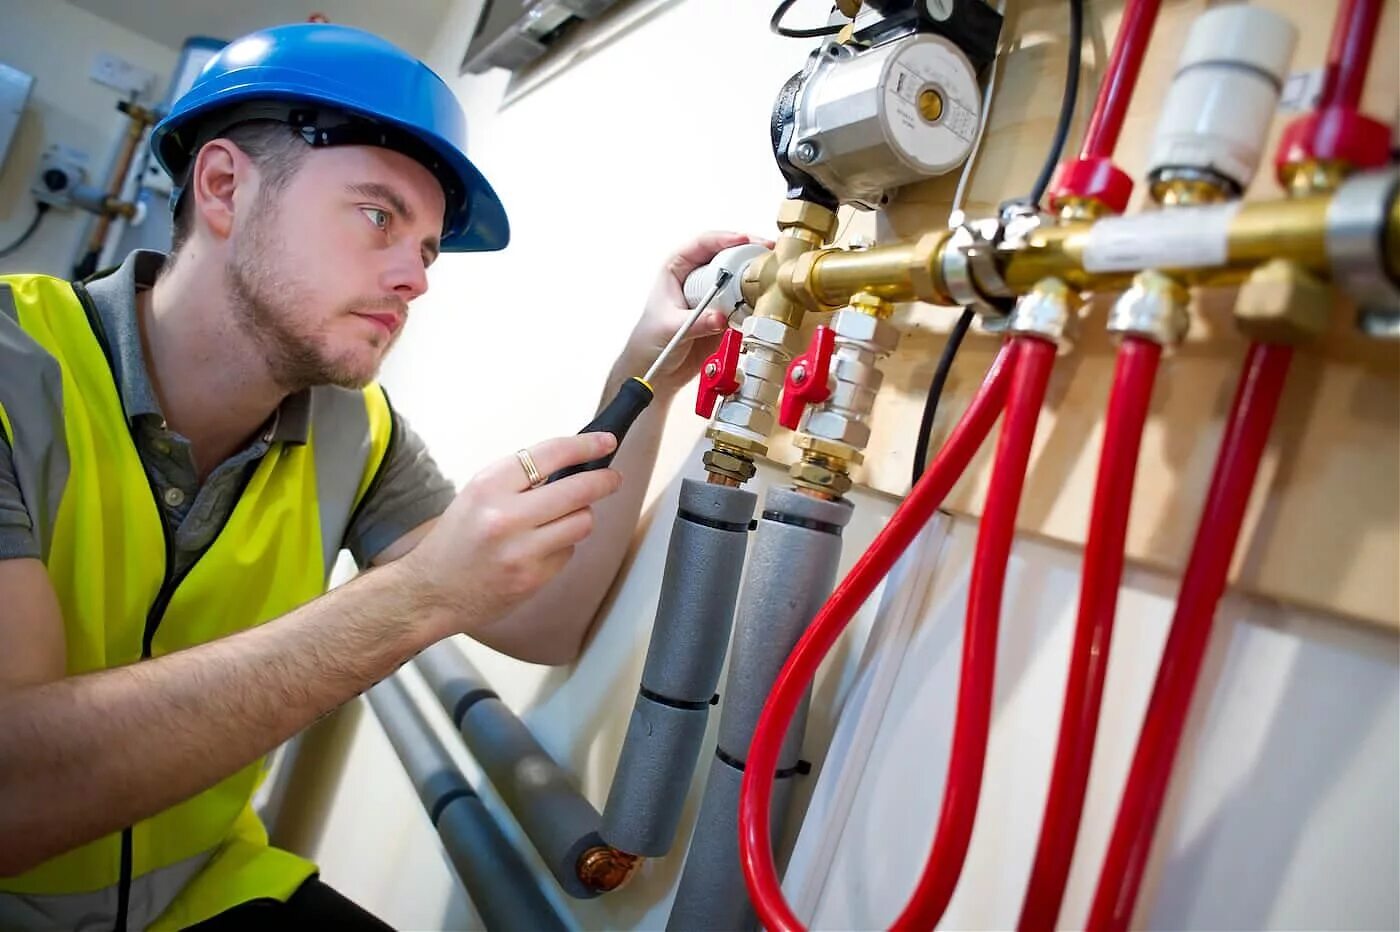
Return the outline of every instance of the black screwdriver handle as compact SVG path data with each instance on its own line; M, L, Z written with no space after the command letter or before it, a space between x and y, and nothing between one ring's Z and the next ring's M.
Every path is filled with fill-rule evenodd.
M640 378L632 377L624 383L617 394L589 424L578 433L603 432L612 434L617 440L617 445L612 452L601 458L563 468L550 475L547 483L579 473L604 468L610 465L628 430L655 397L652 389Z

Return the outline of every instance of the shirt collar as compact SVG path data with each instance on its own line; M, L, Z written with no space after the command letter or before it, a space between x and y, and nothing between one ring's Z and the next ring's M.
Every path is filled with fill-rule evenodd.
M97 278L87 280L85 287L91 298L109 347L113 373L128 420L133 424L142 416L151 417L163 423L165 419L152 385L142 347L138 313L137 295L153 286L167 257L158 251L139 249L131 252L118 268ZM309 436L311 398L309 390L303 390L286 397L273 414L261 435L265 442L306 443Z

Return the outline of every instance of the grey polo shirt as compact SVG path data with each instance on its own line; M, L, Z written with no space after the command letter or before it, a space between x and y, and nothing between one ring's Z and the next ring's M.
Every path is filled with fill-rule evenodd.
M139 249L131 253L116 271L86 284L109 347L111 367L140 459L153 484L174 548L176 573L184 570L211 544L225 523L258 462L274 444L305 444L315 392L306 391L287 397L249 444L215 468L200 485L188 440L167 426L150 380L141 344L136 295L152 286L166 257L161 253ZM444 511L454 494L451 484L443 477L421 441L397 412L393 412L393 437L381 475L347 529L344 542L361 568L405 533ZM41 556L32 520L17 481L10 447L0 430L0 559Z

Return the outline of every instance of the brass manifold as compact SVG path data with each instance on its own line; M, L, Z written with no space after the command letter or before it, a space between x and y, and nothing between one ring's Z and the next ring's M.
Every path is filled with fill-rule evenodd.
M747 266L740 286L745 299L758 315L798 329L805 314L916 300L945 306L963 303L954 293L972 291L988 299L1022 297L1048 281L1082 292L1125 291L1139 273L1151 270L1182 286L1223 286L1249 284L1266 304L1276 303L1265 291L1288 292L1294 302L1313 303L1334 273L1327 243L1338 193L1334 191L1302 196L1284 200L1201 207L1186 206L1125 218L1048 219L979 249L994 251L991 264L968 262L954 230L942 230L889 246L852 250L825 246L833 231L835 216L824 208L799 201L786 201L779 218L780 236L774 251ZM1197 229L1196 216L1203 236L1213 236L1224 258L1194 256L1182 265L1104 261L1100 250L1094 267L1088 267L1095 234L1123 235L1123 228L1111 232L1099 225L1133 223L1130 235L1151 238L1153 233ZM792 475L801 490L823 497L839 497L849 485L850 456L799 437L803 454ZM737 485L752 476L752 456L764 450L732 447L733 438L712 428L716 448L705 459L712 480ZM1400 283L1400 201L1391 182L1377 235L1384 244L1376 273ZM1264 338L1297 336L1297 322L1242 317L1240 322ZM965 276L960 289L952 288L944 276L949 264ZM1314 307L1300 330L1315 329L1319 315ZM736 460L742 469L719 463L725 456ZM1149 252L1154 259L1178 253ZM1354 201L1340 204L1344 215Z
M807 311L826 312L844 305L853 296L864 292L892 302L918 300L941 305L958 305L943 276L944 256L954 232L938 230L913 241L855 251L818 247L784 259L772 257L764 274L746 275L742 285L745 299L755 308L778 303L770 288L779 290L785 302ZM1244 281L1255 268L1274 260L1285 260L1325 281L1331 276L1327 248L1328 216L1335 194L1294 199L1240 204L1227 229L1225 262L1216 265L1158 269L1187 285L1236 285ZM1112 291L1125 289L1139 269L1091 271L1084 264L1086 248L1096 224L1122 222L1118 217L1105 220L1050 222L1034 228L1017 244L999 248L999 274L1007 290L1016 295L1026 294L1045 278L1057 278L1082 291ZM1393 244L1400 243L1400 201L1392 197L1386 219L1386 270L1393 279L1400 279L1400 252ZM1193 207L1178 207L1163 221L1180 224Z

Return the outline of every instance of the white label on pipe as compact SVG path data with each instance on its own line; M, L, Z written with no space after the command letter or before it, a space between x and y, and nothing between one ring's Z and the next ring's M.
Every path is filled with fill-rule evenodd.
M1107 272L1202 267L1224 264L1228 253L1228 229L1240 206L1239 202L1224 205L1170 208L1134 216L1102 220L1093 225L1083 251L1083 267L1090 272Z

